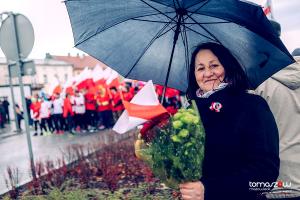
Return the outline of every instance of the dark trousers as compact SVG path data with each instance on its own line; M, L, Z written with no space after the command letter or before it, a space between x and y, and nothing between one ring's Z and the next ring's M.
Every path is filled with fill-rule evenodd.
M66 116L66 123L67 131L71 133L73 128L74 128L74 123L73 116L71 114L68 114L67 118Z
M113 119L113 124L116 122L121 115L123 111L121 110L117 110L119 111L114 111L112 114L113 118L112 121Z
M42 117L40 126L41 128L41 132L43 132L43 130L47 132L48 130L47 126L46 126L48 118L43 118Z
M35 133L37 133L38 126L38 124L41 130L41 126L38 120L34 120L33 122ZM41 131L42 133L42 130Z
M34 123L33 119L31 117L30 112L30 108L27 114L28 114L28 119L29 121L28 122L31 127Z
M64 121L62 115L63 114L53 114L53 119L55 130L58 131L63 130L64 126Z
M75 123L76 127L79 126L80 128L81 129L85 129L86 131L87 127L85 116L85 114L75 114L74 119L75 119Z
M51 117L47 118L47 122L46 120L49 131L53 132L54 130L53 120L53 116L49 116Z
M113 126L114 122L113 115L111 110L104 110L106 111L101 111L102 123L106 128L109 128Z
M5 110L5 121L6 123L10 122L10 119L9 110Z
M97 112L94 110L86 110L85 116L87 121L87 125L89 125L93 127L96 127L97 123Z
M17 120L18 126L20 129L21 130L22 130L21 125L21 121L23 118L23 116L19 114L17 114Z

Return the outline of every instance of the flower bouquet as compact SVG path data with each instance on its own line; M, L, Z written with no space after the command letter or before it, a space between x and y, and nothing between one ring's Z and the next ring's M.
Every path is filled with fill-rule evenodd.
M167 113L161 115L144 124L143 128L140 130L139 137L135 144L135 151L137 158L138 158L146 162L152 170L155 176L159 178L165 185L171 188L178 189L178 184L190 181L197 181L201 178L202 172L202 163L204 156L204 149L205 135L203 126L200 118L195 110L191 108L187 109L179 109L177 113L172 116Z

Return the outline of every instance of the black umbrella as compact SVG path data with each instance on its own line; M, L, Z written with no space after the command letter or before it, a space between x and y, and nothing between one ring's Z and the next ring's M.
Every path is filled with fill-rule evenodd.
M185 91L188 85L189 58L193 49L197 44L205 42L213 42L218 43L228 48L240 63L249 78L252 88L256 87L270 76L284 67L294 62L292 57L274 31L270 23L259 6L242 1L234 0L65 0L71 23L76 47L108 65L125 77L146 81L151 79L155 83Z

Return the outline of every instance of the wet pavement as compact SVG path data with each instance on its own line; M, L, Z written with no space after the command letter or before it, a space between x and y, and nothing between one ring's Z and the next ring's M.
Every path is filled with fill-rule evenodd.
M64 156L68 156L68 152L67 147L74 144L78 144L83 145L85 153L86 153L94 149L95 144L102 143L107 144L118 141L129 136L126 134L120 135L110 130L105 130L92 133L89 132L85 133L78 133L74 135L67 133L60 135L55 134L47 136L39 136L31 137L32 141L33 150L34 158L35 162L40 161L44 161L49 160L56 161ZM4 132L0 133L0 151L1 155L0 164L0 194L4 193L8 190L6 185L5 180L7 176L7 167L17 168L19 172L19 179L21 184L28 182L31 178L30 168L29 153L27 145L26 134L24 133L19 133L15 132L10 129L8 129ZM68 158L64 160L68 163ZM6 131L11 130L10 132ZM33 132L30 133L33 135Z

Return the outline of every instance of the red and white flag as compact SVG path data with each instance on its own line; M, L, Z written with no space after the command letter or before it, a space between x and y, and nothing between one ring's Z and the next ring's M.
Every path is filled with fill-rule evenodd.
M123 102L125 110L120 117L114 126L113 130L121 134L126 132L164 113L167 113L167 110L160 104L153 84L151 79L133 98L130 102L124 101Z
M112 70L111 71L111 72L109 76L106 80L106 85L107 83L108 87L114 87L118 88L120 84L119 81L119 75L116 71Z
M269 19L273 19L272 6L271 0L265 0L263 6L263 10L265 14Z
M104 75L104 71L100 65L96 65L92 72L93 82L94 80L95 85L97 85L105 83Z
M60 94L62 92L62 88L59 81L57 77L53 78L55 79L52 79L47 88L48 88L47 93L48 94L51 96L55 94Z
M90 88L90 87L94 86L93 78L92 73L92 72L87 66L79 75L77 80L75 84L78 90Z
M74 89L76 81L76 77L69 77L67 81L65 83L63 87L63 91L62 92L63 96L66 94L74 95Z

